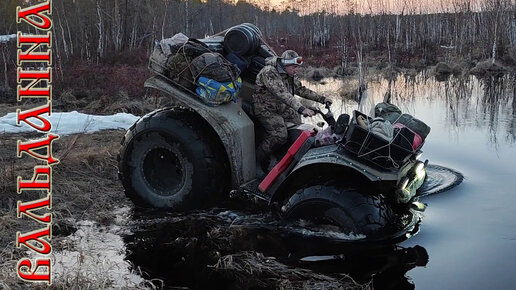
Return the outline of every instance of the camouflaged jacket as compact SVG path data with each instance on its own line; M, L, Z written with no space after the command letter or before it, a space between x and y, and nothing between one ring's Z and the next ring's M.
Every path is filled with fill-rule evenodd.
M278 112L282 112L290 107L300 114L304 108L300 102L294 95L295 95L318 102L322 102L325 98L303 86L299 80L295 77L291 77L284 73L279 73L276 63L277 58L272 59L267 61L267 65L261 70L257 76L256 81L257 88L253 96L253 100L255 107L255 111L261 111L265 108Z

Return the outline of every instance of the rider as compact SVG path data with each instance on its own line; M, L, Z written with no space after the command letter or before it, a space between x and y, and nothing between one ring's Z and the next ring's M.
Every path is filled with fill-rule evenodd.
M288 136L286 122L301 124L300 114L306 117L315 115L314 111L304 107L294 95L325 104L331 105L331 100L314 92L303 86L295 76L299 67L303 62L302 58L294 50L287 50L279 57L268 58L265 67L261 70L257 76L256 81L257 88L253 96L254 113L257 119L265 130L265 135L263 140L259 145L256 153L257 163L265 173L268 169L270 154L282 145L286 143Z

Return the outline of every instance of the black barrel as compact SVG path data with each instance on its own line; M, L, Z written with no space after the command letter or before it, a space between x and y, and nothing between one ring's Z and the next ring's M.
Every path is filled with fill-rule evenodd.
M257 48L260 47L261 41L261 32L258 27L250 23L245 23L238 25L231 28L226 32L224 39L224 46L225 50L229 53L233 53L240 56L252 55Z

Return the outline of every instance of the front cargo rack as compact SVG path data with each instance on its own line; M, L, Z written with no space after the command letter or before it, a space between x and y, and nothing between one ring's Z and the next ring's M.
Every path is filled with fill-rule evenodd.
M355 110L343 143L345 149L360 158L370 161L376 165L386 169L399 168L408 161L415 151L412 147L412 141L414 137L413 133L408 131L401 135L399 131L395 131L393 138L389 141L377 135L368 129L361 126L357 120L360 115L368 122L373 122L372 118L360 112ZM422 144L417 148L421 148ZM412 134L411 136L406 134Z

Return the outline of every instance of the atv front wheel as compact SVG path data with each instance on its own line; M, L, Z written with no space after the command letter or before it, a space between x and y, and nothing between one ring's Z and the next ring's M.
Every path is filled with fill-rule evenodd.
M326 185L315 185L299 190L294 194L290 198L281 209L283 218L290 220L301 220L310 221L320 225L328 224L338 227L343 234L365 235L368 238L374 238L382 235L387 228L392 225L394 219L394 215L390 207L387 205L382 196L368 195L351 188L340 186L337 184L330 184Z
M199 117L188 111L169 109L156 111L144 117L128 130L122 142L122 147L119 157L119 176L125 189L126 194L136 205L175 209L189 209L207 206L220 196L220 192L227 189L227 161L222 148L215 142L215 138L208 133L206 128L200 128L201 123Z

